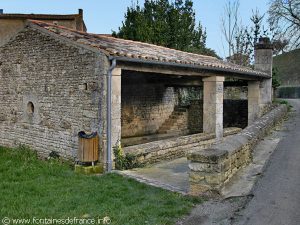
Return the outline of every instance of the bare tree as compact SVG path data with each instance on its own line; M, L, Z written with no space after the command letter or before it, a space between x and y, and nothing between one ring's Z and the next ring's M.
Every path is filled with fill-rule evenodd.
M300 48L300 0L271 0L270 7L268 11L269 15L269 19L270 25L278 30L276 39L279 40L286 39L284 40L289 40L290 45L288 46L291 48Z
M228 60L229 61L234 63L237 64L245 66L249 66L251 62L251 60L252 46L250 33L248 32L247 27L239 26L235 35L235 39L233 45L233 55L227 58Z
M273 52L274 55L278 55L285 52L285 50L289 43L289 41L285 39L274 39L273 42L274 51Z
M254 59L254 48L258 41L260 37L268 37L272 40L274 40L274 33L269 27L265 28L264 25L264 20L265 14L261 15L258 9L252 11L252 15L250 18L251 22L252 22L250 26L246 27L242 25L238 25L234 34L234 38L231 44L232 55L227 58L228 61L241 65L250 66ZM278 47L281 46L281 42L277 41Z
M221 19L221 29L227 44L228 44L228 49L229 57L231 57L233 52L235 37L238 31L239 15L239 8L240 4L239 0L227 0L226 4L224 8L224 14Z
M263 29L262 24L265 14L261 15L258 9L257 8L254 12L252 9L252 15L250 19L252 21L253 27L252 26L251 31L253 34L253 38L252 43L253 47L258 42L260 35L262 35L263 32L265 36L266 35L265 32L267 32Z
M257 8L255 11L252 11L252 15L250 19L252 22L252 28L251 26L248 32L249 33L250 31L252 50L253 50L255 45L258 41L260 37L269 37L273 44L274 50L273 48L274 52L272 52L276 55L282 52L284 52L284 50L288 44L288 40L287 40L283 37L278 29L274 29L274 27L268 26L268 25L264 23L265 15L264 13L262 16ZM253 60L253 51L251 54L251 56ZM267 27L264 26L267 25Z

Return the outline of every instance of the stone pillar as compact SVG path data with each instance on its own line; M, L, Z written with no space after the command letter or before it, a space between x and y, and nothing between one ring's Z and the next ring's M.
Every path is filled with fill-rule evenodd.
M255 46L255 70L257 70L266 73L270 75L270 78L264 79L260 82L259 93L260 91L260 100L259 104L260 108L260 113L259 111L260 117L264 112L265 108L271 103L272 103L272 75L273 53L273 46L271 43L269 38L260 38L258 43Z
M206 133L215 133L216 135L216 139L218 140L222 139L223 135L223 89L224 77L220 76L215 76L211 77L208 77L203 79L204 92L203 101L203 132Z
M260 81L249 81L248 84L248 125L252 124L254 121L260 117Z
M121 139L121 68L116 68L112 71L111 82L111 157L112 169L114 169L115 168L114 163L114 156L113 149L112 149ZM109 162L108 161L107 152L108 145L107 140L108 142L107 125L108 127L107 114L108 102L106 102L105 113L105 117L101 118L106 120L104 132L102 137L100 149L101 148L103 152L103 158L104 168L105 172L108 168L107 167ZM108 91L108 87L105 85L106 91ZM106 84L108 84L107 80Z
M112 131L111 129L112 137L112 146L114 146L120 142L121 140L121 68L115 68L112 72Z

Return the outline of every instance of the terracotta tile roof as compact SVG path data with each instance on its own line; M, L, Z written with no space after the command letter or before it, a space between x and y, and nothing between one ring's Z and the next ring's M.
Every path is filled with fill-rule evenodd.
M102 50L106 55L131 59L145 60L151 62L157 62L172 63L180 65L185 65L189 66L209 69L221 71L224 71L258 77L269 77L269 75L263 72L255 71L250 68L222 61L214 57L190 53L185 52L168 48L146 43L116 38L110 36L85 33L73 30L63 27L39 21L30 20L31 23L59 35L78 43L86 45Z

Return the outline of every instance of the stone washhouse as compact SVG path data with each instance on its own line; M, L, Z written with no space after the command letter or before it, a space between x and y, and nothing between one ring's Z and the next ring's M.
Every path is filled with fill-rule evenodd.
M36 20L28 20L26 26L0 46L0 146L14 146L24 144L38 151L41 155L46 156L55 150L61 157L75 159L78 147L78 131L99 132L99 160L109 170L112 166L113 154L111 148L120 142L130 151L151 151L151 141L170 138L171 142L163 141L170 146L186 145L190 143L204 141L203 137L196 134L203 133L220 141L224 134L224 127L230 127L230 123L225 126L222 121L238 119L241 109L228 101L224 100L224 86L226 78L235 78L243 82L247 87L246 104L243 105L246 124L250 124L262 115L265 109L272 102L272 48L268 39L261 39L256 48L255 61L255 70L222 61L217 58L189 53L140 42L114 38L106 35L91 34ZM184 97L186 90L194 91L196 97L186 104ZM147 150L136 147L143 144Z

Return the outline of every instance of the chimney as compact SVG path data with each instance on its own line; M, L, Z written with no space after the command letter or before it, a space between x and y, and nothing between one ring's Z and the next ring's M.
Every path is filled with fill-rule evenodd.
M78 13L82 18L83 16L83 9L78 9Z
M269 38L265 37L261 37L263 38L259 38L259 42L255 45L255 66L254 64L255 70L256 70L264 72L270 74L270 76L272 76L272 72L273 56L273 46Z
M78 9L78 16L76 16L76 29L80 31L86 32L86 28L83 18L83 9Z
M4 14L4 10L2 9L0 9L0 14Z
M254 66L255 70L260 71L266 73L271 77L264 79L261 80L259 85L260 99L258 105L259 103L259 115L262 116L272 102L272 95L273 97L272 88L272 75L273 53L273 46L269 38L263 37L265 38L259 38L259 42L255 45L255 64Z

